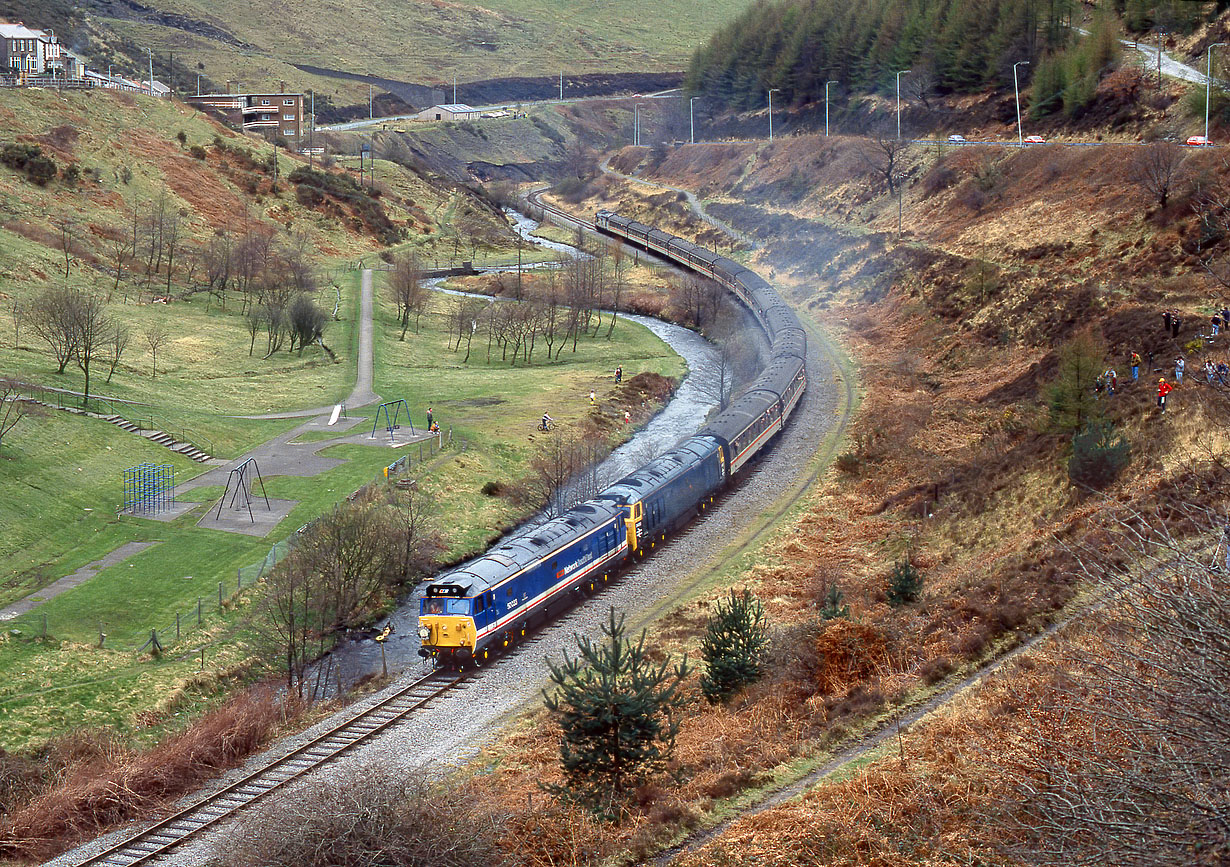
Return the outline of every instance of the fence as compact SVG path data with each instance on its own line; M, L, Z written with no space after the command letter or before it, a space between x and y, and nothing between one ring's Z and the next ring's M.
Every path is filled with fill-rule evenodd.
M96 647L138 653L151 649L161 652L169 649L194 631L203 628L208 618L222 612L237 595L255 581L244 575L245 569L238 572L236 584L228 587L228 582L218 581L216 594L212 592L198 596L195 604L176 611L164 623L122 636L108 634L106 623L98 623L96 631L87 633L87 626L77 621L67 624L59 624L46 614L38 611L0 622L0 628L10 640L48 640L53 639L92 644Z
M260 562L237 569L235 582L218 581L216 593L198 596L194 605L178 610L161 625L148 627L124 636L108 634L106 623L99 623L95 632L87 632L87 627L78 621L58 624L45 613L37 611L0 622L0 632L10 640L63 640L80 643L91 643L100 648L140 653L149 650L156 652L168 651L195 631L203 628L208 617L222 613L237 596L261 580L287 555L299 537L311 531L312 521L298 528L295 534L274 544ZM420 464L453 444L452 428L430 440L417 443ZM412 455L408 451L383 470L375 481L380 482L411 471ZM468 448L468 441L460 439L459 448L465 452ZM204 662L204 647L192 649L202 654L202 666Z

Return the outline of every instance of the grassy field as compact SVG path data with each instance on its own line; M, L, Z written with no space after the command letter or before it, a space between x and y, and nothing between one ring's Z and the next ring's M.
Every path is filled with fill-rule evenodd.
M200 467L104 422L61 412L25 420L0 452L0 520L8 529L0 557L6 579L0 602L14 601L131 540L157 543L70 591L45 601L33 614L6 623L0 641L0 748L15 749L85 725L106 724L138 736L143 726L182 721L174 714L219 692L219 680L253 663L240 637L250 595L233 598L236 570L262 560L271 545L371 479L400 452L362 445L324 446L323 454L346 462L314 478L278 476L266 479L268 496L299 501L288 516L268 538L254 538L197 527L196 522L222 491L216 487L191 491L185 498L203 505L169 523L115 516L123 468L143 460L174 463L184 479ZM582 339L575 354L566 351L559 362L512 368L475 351L468 364L447 348L449 298L438 295L419 332L400 342L391 303L381 298L377 313L376 390L388 400L406 398L419 424L429 403L455 445L420 464L417 449L410 450L421 489L437 510L449 557L475 552L523 516L523 509L506 499L482 494L486 481L510 482L524 474L534 441L533 425L545 407L567 424L587 414L589 389L606 390L616 363L630 373L652 371L678 377L683 362L653 335L630 323L620 323L612 338ZM262 439L298 422L249 422L214 416L213 427L238 426L233 442ZM209 388L160 375L158 389L168 403L178 388L206 406L221 406L233 398L208 395ZM169 647L159 659L136 651L153 628ZM262 397L277 392L257 379L251 394ZM225 584L226 607L218 611L218 582ZM197 604L204 599L204 624L196 626ZM177 613L185 635L173 641ZM200 673L200 647L205 647L206 671ZM48 640L29 640L41 635L45 617ZM99 632L108 634L103 648L97 648ZM278 392L278 401L297 396Z
M364 5L345 0L326 0L309 14L289 16L272 0L243 3L232 0L157 0L155 8L220 25L248 46L241 48L170 27L104 18L104 24L138 43L173 52L191 66L202 63L206 74L216 81L241 78L248 87L270 86L283 79L293 88L315 88L347 104L367 99L366 85L307 75L289 64L298 63L419 83L451 86L454 72L462 82L509 76L551 76L595 72L682 70L694 48L748 5L748 0L676 0L668 4L645 4L627 0L613 0L600 4L573 4L560 0L490 0L484 4L416 2L408 5L387 0Z

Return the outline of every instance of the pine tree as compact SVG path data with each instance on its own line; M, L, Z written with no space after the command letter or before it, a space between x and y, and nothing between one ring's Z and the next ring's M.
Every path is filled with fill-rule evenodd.
M842 605L844 596L835 583L829 585L829 589L824 598L820 612L821 616L824 621L840 618L848 618L850 609L848 605Z
M686 702L681 690L683 679L690 673L686 657L673 668L670 657L655 665L645 647L645 630L635 642L626 635L623 616L612 607L608 623L601 628L606 640L598 643L577 635L578 656L574 658L565 653L562 665L548 660L553 691L544 690L545 704L561 727L560 758L565 784L545 787L554 794L578 801L608 815L631 787L662 766L672 751L679 723L675 713Z
M904 557L894 567L890 574L887 594L887 600L892 607L899 607L917 600L921 592L923 581L922 575L918 571L910 562L908 557Z
M702 692L711 703L717 703L730 697L735 691L759 678L762 674L768 645L767 623L761 602L745 588L738 593L732 589L728 598L720 600L706 625L706 633L702 641L702 655L706 664L706 670L701 680Z
M1050 423L1054 429L1066 432L1076 432L1084 428L1089 422L1099 420L1101 410L1094 387L1098 377L1105 369L1104 354L1096 341L1088 335L1080 335L1059 349L1058 379L1047 388L1046 397L1050 412Z

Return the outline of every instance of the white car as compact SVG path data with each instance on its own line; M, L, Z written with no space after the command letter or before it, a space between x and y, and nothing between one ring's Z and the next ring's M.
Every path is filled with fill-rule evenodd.
M967 143L965 137L959 134L953 134L948 136L948 142L953 143Z

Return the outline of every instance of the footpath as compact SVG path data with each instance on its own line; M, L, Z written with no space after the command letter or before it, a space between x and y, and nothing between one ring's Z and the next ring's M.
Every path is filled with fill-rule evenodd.
M316 476L344 462L340 459L322 457L318 452L342 442L396 448L431 439L431 435L408 424L391 432L382 427L372 431L359 423L369 419L342 418L330 426L333 405L243 418L268 419L309 418L304 424L274 438L235 459L215 467L177 486L177 494L208 486L226 486L236 470L251 461L263 479L278 476ZM253 478L248 479L253 506L250 513L246 502L219 509L215 502L198 522L198 526L264 537L286 516L298 501L270 499L267 509L259 486L252 486ZM78 586L102 570L121 563L158 542L129 542L59 580L0 610L0 623L31 612L48 600ZM363 270L362 275L356 384L343 405L351 409L369 405L381 399L373 390L373 303L372 270ZM151 519L167 522L201 506L199 502L182 502ZM340 434L333 438L301 443L295 440L306 433L332 430Z

